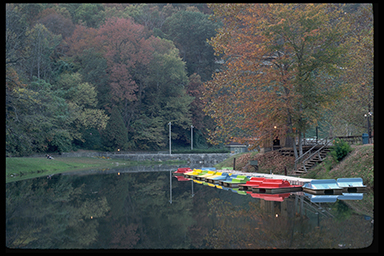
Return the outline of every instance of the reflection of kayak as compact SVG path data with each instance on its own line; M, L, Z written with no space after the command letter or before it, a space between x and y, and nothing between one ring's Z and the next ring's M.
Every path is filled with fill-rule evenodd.
M177 178L178 181L188 181L191 179L186 178L183 176L178 176L176 175L173 177Z
M249 194L254 198L258 198L263 199L267 201L272 201L283 202L285 198L289 197L290 195L290 193L282 193L276 194L254 193L249 191L245 192Z

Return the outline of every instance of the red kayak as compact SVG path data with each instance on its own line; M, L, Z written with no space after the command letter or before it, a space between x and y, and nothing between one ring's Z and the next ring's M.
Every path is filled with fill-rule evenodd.
M256 187L260 185L264 180L267 180L263 177L252 177L251 179L244 184L239 184L239 190L250 190L253 188L251 187Z
M302 185L291 185L288 181L280 179L265 179L264 181L257 186L253 186L252 188L252 192L259 193L280 193L297 191L301 191L302 189Z
M176 171L172 174L179 176L184 174L184 173L192 171L192 169L188 168L178 168L177 171Z

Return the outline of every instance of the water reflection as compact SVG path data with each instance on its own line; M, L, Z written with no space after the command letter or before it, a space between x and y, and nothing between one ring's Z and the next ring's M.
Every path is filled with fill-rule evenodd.
M366 193L361 200L338 200L332 203L317 202L303 193L290 194L281 196L284 200L263 199L247 194L240 194L235 190L223 190L187 181L180 182L170 174L174 169L160 169L146 167L148 171L129 169L110 170L56 175L49 179L45 177L6 184L6 246L12 248L142 248L148 249L167 248L199 249L210 248L226 249L293 248L362 248L370 245L372 241L373 194Z

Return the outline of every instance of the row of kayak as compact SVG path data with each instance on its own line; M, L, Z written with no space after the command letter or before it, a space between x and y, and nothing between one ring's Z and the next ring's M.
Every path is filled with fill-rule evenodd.
M238 175L214 170L214 168L200 169L180 168L174 173L179 181L192 179L194 182L220 188L236 188L240 191L258 193L274 194L277 193L287 193L297 191L304 191L308 193L319 195L325 195L342 194L342 192L354 193L359 192L364 192L365 187L361 178L340 178L336 180L332 179L318 180L313 180L303 185L291 185L288 180L278 179L272 179L261 177L254 177L243 175Z

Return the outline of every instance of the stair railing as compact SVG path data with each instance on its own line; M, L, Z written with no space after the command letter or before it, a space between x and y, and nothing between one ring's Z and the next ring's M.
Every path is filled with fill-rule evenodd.
M321 159L320 155L320 151L330 143L335 137L333 137L328 141L321 147L313 153L308 156L307 158L302 161L302 162L305 172L307 172L307 170L305 166L306 162L307 161L313 157L314 155L319 154L320 159Z
M294 165L294 170L297 171L297 167L300 163L308 159L307 157L305 160L302 159L308 154L311 154L312 157L311 151L316 147L323 144L323 147L320 148L322 148L330 143L334 138L335 137L327 137L319 140L318 140L317 144L316 144L313 146L303 154L295 160ZM305 166L304 167L305 169Z

